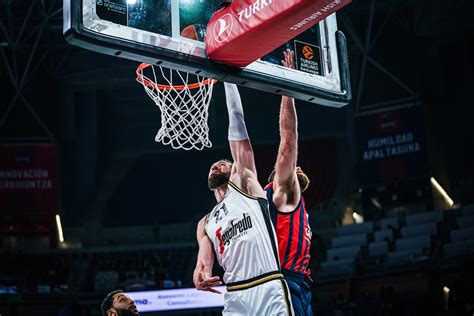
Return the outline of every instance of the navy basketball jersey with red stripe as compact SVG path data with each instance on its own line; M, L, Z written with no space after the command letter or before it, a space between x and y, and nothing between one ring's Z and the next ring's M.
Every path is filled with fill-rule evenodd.
M311 272L308 268L310 258L311 236L312 235L308 219L308 214L305 208L303 197L301 196L299 204L294 211L287 213L280 212L273 203L273 191L272 182L265 187L267 198L269 203L270 215L276 231L278 243L278 247L281 269L308 276Z

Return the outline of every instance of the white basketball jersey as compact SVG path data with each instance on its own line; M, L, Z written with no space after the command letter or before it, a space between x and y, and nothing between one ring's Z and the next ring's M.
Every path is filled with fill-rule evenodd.
M247 195L229 181L227 191L223 198L213 209L208 216L205 228L207 234L213 244L217 259L224 271L223 282L230 283L244 281L266 273L280 270L276 242L276 235L270 220L267 200L263 198L258 198Z

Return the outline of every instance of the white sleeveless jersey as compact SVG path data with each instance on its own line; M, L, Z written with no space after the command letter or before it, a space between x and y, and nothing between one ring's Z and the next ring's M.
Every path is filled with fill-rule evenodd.
M227 191L223 198L213 209L208 216L205 227L206 232L213 244L217 259L224 271L223 282L228 283L243 281L268 273L280 270L276 242L276 235L270 220L267 200L263 198L258 198L247 195L229 181Z

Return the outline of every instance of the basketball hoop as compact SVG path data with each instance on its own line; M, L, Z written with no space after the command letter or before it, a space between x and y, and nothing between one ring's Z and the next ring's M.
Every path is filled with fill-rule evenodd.
M208 109L212 94L214 84L218 80L208 79L198 75L191 75L191 77L196 77L196 83L188 83L191 74L171 69L164 70L161 66L157 66L160 70L159 74L163 77L167 84L159 84L157 80L157 72L154 65L143 63L136 70L137 79L143 86L146 92L159 108L161 112L161 126L155 138L155 142L160 142L165 145L170 145L175 149L181 149L188 150L195 149L200 150L213 145L209 139L208 116ZM147 69L147 75L143 74Z

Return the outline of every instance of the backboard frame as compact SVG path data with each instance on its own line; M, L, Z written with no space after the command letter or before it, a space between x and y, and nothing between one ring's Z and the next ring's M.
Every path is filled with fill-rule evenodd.
M349 103L352 96L351 92L346 42L344 34L337 30L337 23L335 14L320 22L321 40L324 61L322 65L327 76L320 76L286 68L282 66L259 60L244 68L237 68L214 62L206 58L205 43L184 38L179 36L179 0L171 0L171 14L173 15L171 37L113 23L99 18L95 11L96 5L96 0L64 0L64 35L68 43L104 54L179 70L268 92L282 95L286 95L309 102L332 107L341 107Z

